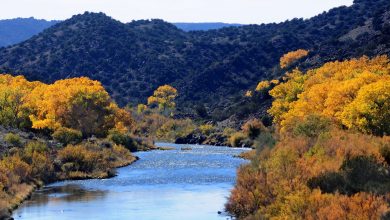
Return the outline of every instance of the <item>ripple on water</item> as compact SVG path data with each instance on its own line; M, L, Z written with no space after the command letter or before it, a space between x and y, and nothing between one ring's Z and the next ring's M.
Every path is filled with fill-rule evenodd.
M233 157L246 149L192 145L178 145L163 143L159 146L174 147L174 150L162 151L141 152L135 153L141 159L130 166L118 169L118 176L110 179L100 180L65 181L52 184L33 194L32 199L21 206L14 214L14 219L54 219L58 220L67 219L179 219L226 219L216 214L218 210L222 210L227 196L235 181L236 175L236 168L246 162L239 158ZM109 217L102 215L103 209L105 213L110 213ZM192 149L183 151L181 147L188 147Z

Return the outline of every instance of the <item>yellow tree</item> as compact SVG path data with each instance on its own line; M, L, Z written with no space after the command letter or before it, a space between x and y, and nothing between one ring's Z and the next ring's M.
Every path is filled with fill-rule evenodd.
M173 87L169 85L164 85L159 87L154 91L153 95L148 98L148 105L155 105L157 104L160 111L165 114L172 113L175 107L176 107L176 103L174 101L178 94L177 90Z
M67 79L57 81L53 84L49 85L42 85L35 88L29 96L28 107L33 110L30 118L32 122L32 127L38 129L48 129L55 130L61 127L66 127L81 131L86 136L95 135L104 136L109 130L118 126L118 129L123 130L125 126L131 124L130 116L128 112L121 111L115 103L113 103L109 95L103 87L100 82L89 79L85 77L80 78ZM125 120L121 122L118 116Z
M37 86L42 83L36 82L30 82L26 80L23 76L18 76L14 77L10 75L6 74L7 75L0 74L0 124L7 126L18 127L24 127L29 124L28 113L28 109L24 107L26 100L26 96Z
M350 128L354 128L363 132L376 134L377 135L390 135L390 78L386 79L388 80L379 81L365 86L360 89L358 94L356 98L346 107L342 113L342 120L345 125Z
M371 59L364 57L358 59L354 59L342 62L332 62L313 70L309 70L305 75L295 70L286 79L287 81L278 85L269 92L274 98L272 105L268 112L274 116L274 122L281 125L282 130L287 130L295 125L297 121L302 119L308 115L312 115L325 116L338 124L370 133L376 134L385 132L383 129L388 121L386 114L388 114L388 100L386 96L388 88L383 83L388 82L390 77L389 73L390 67L388 58L385 56L381 56ZM369 99L378 101L379 103L368 102ZM369 117L372 122L365 122ZM368 101L363 105L364 100ZM378 120L376 123L372 120ZM353 106L349 105L354 102ZM356 96L360 96L359 100Z
M290 65L294 63L300 59L308 55L309 52L307 50L301 49L297 49L299 50L289 52L283 55L280 59L280 64L281 68L285 68L290 66Z

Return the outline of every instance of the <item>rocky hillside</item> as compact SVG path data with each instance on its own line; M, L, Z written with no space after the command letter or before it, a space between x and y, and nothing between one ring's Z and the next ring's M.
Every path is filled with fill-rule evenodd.
M307 20L297 19L277 24L250 25L238 27L230 27L216 30L185 32L173 25L160 20L142 20L124 24L103 14L89 13L82 14L57 24L26 41L0 50L0 71L15 74L24 74L28 79L49 82L68 77L85 76L101 81L117 102L121 105L143 102L161 84L171 84L177 88L180 94L178 105L181 112L194 114L193 109L205 107L214 118L221 120L236 114L239 109L252 103L241 103L244 91L255 86L258 81L267 78L275 78L284 73L278 66L280 56L289 51L303 48L311 51L309 56L300 64L302 68L318 66L328 61L368 55L390 54L390 2L386 0L356 0L351 7L339 7ZM244 112L256 112L256 108L249 107ZM227 106L237 106L237 109L231 108L226 112Z

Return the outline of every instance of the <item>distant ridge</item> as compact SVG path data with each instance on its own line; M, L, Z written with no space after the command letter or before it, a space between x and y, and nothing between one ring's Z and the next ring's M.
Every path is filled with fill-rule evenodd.
M37 34L41 32L45 29L59 22L60 21L49 21L37 19L30 17L32 18L19 18L3 20L0 20L0 47L7 46L21 42L28 39Z
M3 47L19 43L30 38L35 35L41 32L45 29L50 27L62 21L49 21L42 19L36 19L31 17L29 18L19 18L0 20L0 47ZM172 23L177 27L185 31L205 31L214 29L218 29L226 27L233 27L242 26L239 24L231 24L219 22L213 23Z

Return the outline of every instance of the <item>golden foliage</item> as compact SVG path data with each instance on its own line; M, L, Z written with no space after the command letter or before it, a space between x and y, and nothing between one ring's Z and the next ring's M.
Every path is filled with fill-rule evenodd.
M382 164L383 158L379 151L380 147L389 144L388 138L381 138L358 134L353 134L338 130L334 130L321 136L314 142L309 138L286 137L279 141L271 151L265 149L253 159L251 164L245 165L239 169L237 183L232 192L226 207L229 212L240 218L248 217L248 219L339 219L376 219L390 209L384 196L366 192L361 192L350 196L336 193L325 193L317 189L310 189L306 183L312 178L327 172L337 172L346 159L364 155L372 155L375 160Z
M272 84L268 81L262 81L260 82L259 82L255 90L256 91L264 91L268 89L271 85Z
M176 104L174 100L178 95L178 94L177 90L173 87L169 85L164 85L159 87L154 91L153 95L148 98L148 105L158 104L159 110L164 112L167 110L171 110L175 108Z
M309 52L307 50L301 49L297 49L299 50L289 52L283 55L280 59L280 64L281 68L285 68L289 66L293 63L302 58L307 56Z
M0 124L7 126L28 128L56 130L61 127L70 128L81 131L84 135L88 136L93 134L102 136L107 134L108 130L114 128L118 130L129 131L134 123L129 112L119 108L111 99L109 95L103 87L100 82L84 77L61 80L49 85L38 82L29 82L24 77L7 75L0 74Z
M390 154L390 140L388 136L390 127L390 62L386 56L381 56L371 59L365 57L342 62L332 62L304 74L297 69L286 75L281 83L269 91L274 100L268 112L273 116L275 125L280 128L275 135L278 141L272 149L258 147L256 156L252 157L252 162L239 169L237 184L232 193L226 206L227 210L238 218L253 219L379 219L389 211L388 199L390 180L389 170ZM246 125L242 129L248 131L252 126ZM374 134L382 137L369 135ZM362 132L366 134L352 132Z
M109 116L114 114L114 109L116 105L111 104L111 100L108 94L103 87L100 82L89 79L85 77L68 79L56 81L53 85L42 85L33 90L29 96L29 101L28 105L34 112L29 116L33 124L32 128L41 129L47 128L54 130L60 127L66 127L78 130L86 135L97 134L101 134L105 132L113 126L109 124L113 121Z
M310 70L304 76L300 71L296 70L286 76L286 82L280 84L270 91L270 95L275 99L269 112L274 118L275 123L281 125L282 130L290 127L306 115L321 115L329 118L337 123L363 132L381 135L388 132L390 120L389 113L389 93L390 67L388 58L385 56L380 56L372 59L365 57L342 62L336 62L328 63L318 69Z
M247 92L246 90L245 97L252 97L253 95L253 91L249 90Z
M0 74L0 124L7 126L18 127L24 127L28 125L28 121L29 109L25 107L26 101L27 103L26 97L33 89L42 83L36 82L30 82L26 80L23 76L18 76L14 77L10 75L6 74Z

